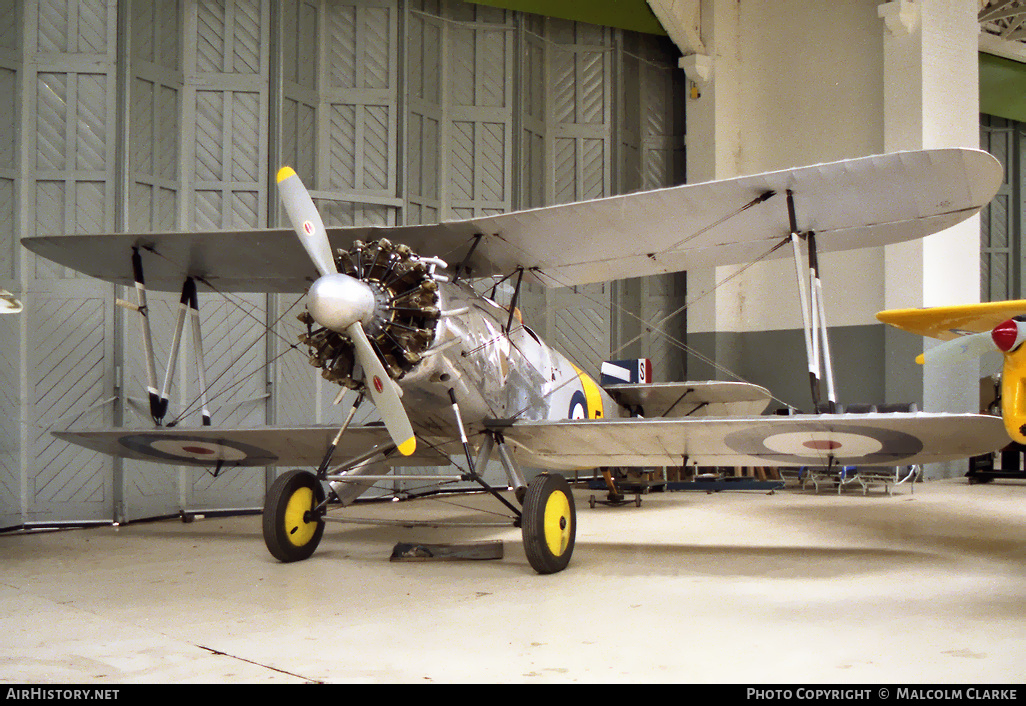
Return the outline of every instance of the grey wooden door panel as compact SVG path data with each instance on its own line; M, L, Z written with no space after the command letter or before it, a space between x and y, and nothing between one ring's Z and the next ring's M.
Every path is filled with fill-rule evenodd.
M600 196L676 181L683 147L672 65L650 50L652 40L603 28L448 0L299 0L282 4L266 0L129 0L121 15L115 0L29 0L21 13L0 7L0 95L15 97L10 110L0 111L0 286L28 289L34 313L0 331L17 343L1 345L0 379L18 391L0 395L0 524L7 518L90 519L122 512L130 518L172 513L181 508L259 505L264 483L262 472L205 476L150 464L112 462L50 443L47 425L106 421L146 427L146 416L103 400L146 396L136 314L113 309L114 292L20 251L16 238L28 234L263 227L279 216L272 176L282 162L300 170L328 223L344 225L428 222ZM331 404L336 393L288 342L261 338L267 325L294 342L299 322L273 323L292 302L257 297L233 302L205 295L201 305L212 412L221 423L336 421L345 411ZM527 289L520 300L530 324L571 357L591 365L606 356L619 333L612 287L574 291ZM177 295L150 295L160 380L177 311ZM195 398L197 388L187 333L171 400L176 415ZM675 308L662 300L680 295L679 289L654 283L641 296L655 317ZM127 72L118 73L118 44L130 38ZM637 100L618 90L627 75Z

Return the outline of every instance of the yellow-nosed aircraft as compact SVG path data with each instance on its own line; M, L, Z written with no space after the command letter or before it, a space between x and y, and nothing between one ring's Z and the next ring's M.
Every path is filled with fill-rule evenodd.
M1026 299L973 304L884 311L877 314L879 320L911 333L938 339L944 342L927 350L916 359L920 364L963 357L977 357L992 351L999 351L1004 358L1000 389L1000 404L1005 428L1010 438L1020 444L1026 444L1026 348L1022 344L1026 338Z

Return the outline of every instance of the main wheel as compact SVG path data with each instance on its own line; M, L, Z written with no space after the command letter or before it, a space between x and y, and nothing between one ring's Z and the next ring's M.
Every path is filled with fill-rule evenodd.
M312 516L311 511L326 498L323 487L314 474L299 470L291 470L278 477L268 491L263 512L263 534L266 546L273 556L284 563L306 559L314 552L323 534L324 524L320 517Z
M559 572L568 566L574 547L576 532L576 513L574 499L568 482L559 474L542 474L531 480L524 498L521 523L524 548L529 563L538 573L547 574Z

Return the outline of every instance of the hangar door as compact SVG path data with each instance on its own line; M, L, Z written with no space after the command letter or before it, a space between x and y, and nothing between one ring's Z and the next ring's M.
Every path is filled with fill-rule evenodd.
M104 458L57 442L49 431L72 426L149 427L137 315L113 304L134 295L39 261L18 246L19 237L47 234L245 228L280 224L273 177L278 164L290 163L302 174L330 225L413 223L540 205L681 182L683 159L682 75L666 39L452 1L424 0L155 0L25 0L0 7L0 180L0 286L17 293L27 306L24 316L0 318L0 527L151 517L187 510L259 508L271 470L210 473ZM200 306L214 424L240 425L334 421L333 389L326 389L301 352L294 351L296 298L204 294ZM592 327L584 340L552 319L571 292L536 291L527 296L547 338L588 364L606 356L618 332L609 322L616 289L607 285L575 301ZM174 381L170 420L198 425L197 381L187 337ZM178 295L150 293L158 375L167 358Z
M1026 216L1023 200L1026 196L1026 174L1023 163L1026 158L1026 124L1010 119L987 115L981 115L981 147L996 157L1004 168L1004 176L997 195L981 212L981 301L995 301L1026 298L1026 284L1023 280L1023 235Z

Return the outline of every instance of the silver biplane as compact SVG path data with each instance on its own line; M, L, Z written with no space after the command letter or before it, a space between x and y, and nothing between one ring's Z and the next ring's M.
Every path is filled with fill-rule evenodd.
M309 195L293 169L281 168L277 185L293 228L242 232L122 234L26 238L22 244L43 257L101 279L136 287L147 355L153 429L120 428L55 432L61 439L108 454L177 465L316 467L282 473L268 490L263 516L264 541L273 556L285 562L308 558L320 542L329 509L350 504L389 468L413 465L448 465L454 456L467 465L460 477L478 482L504 504L522 533L526 556L536 572L551 573L566 568L574 548L577 521L573 493L560 471L601 467L839 465L910 465L968 457L1001 447L1005 438L1000 418L974 414L836 413L816 257L822 252L886 245L936 233L977 213L995 194L1001 179L998 161L979 150L949 149L883 155L433 225L325 228ZM723 382L627 383L604 387L540 339L521 319L516 301L523 283L566 286L794 255L815 400L823 371L829 388L820 413L764 416L771 395L756 385ZM204 403L204 427L161 426L167 407L167 383L158 390L145 300L146 290L182 291L182 308L168 366L173 367L187 310L192 312L198 342L197 289L224 292L306 292L305 343L325 379L358 393L342 427L224 428L213 426ZM473 282L493 283L503 276L516 283L511 303L504 307L473 289ZM496 458L506 473L512 498L484 482L483 468ZM385 425L352 425L356 409L368 397ZM528 482L522 467L544 470ZM437 257L443 253L460 253L450 264Z

